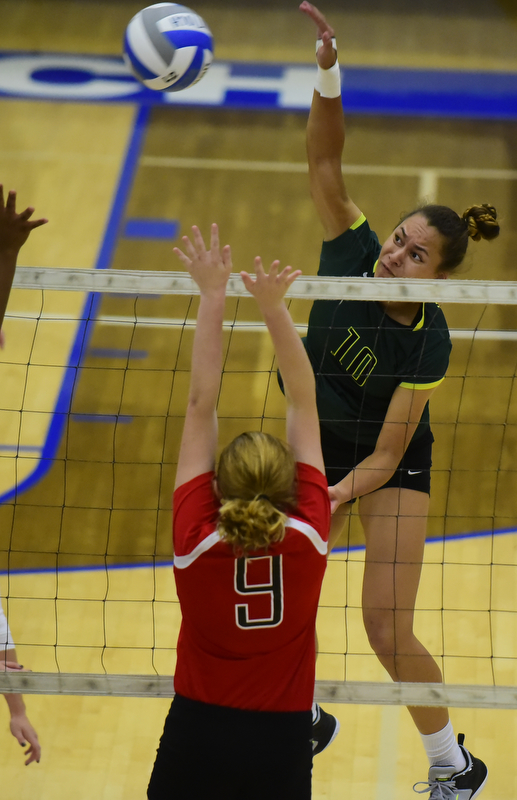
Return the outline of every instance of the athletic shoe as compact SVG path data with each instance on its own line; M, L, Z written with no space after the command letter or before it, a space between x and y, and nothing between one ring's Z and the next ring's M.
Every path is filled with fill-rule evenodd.
M474 800L483 789L488 777L488 770L485 764L479 759L471 755L467 749L463 747L464 735L458 734L458 743L467 763L464 771L454 773L454 767L446 766L433 766L429 769L428 782L420 782L415 784L413 788L415 792L420 793L430 792L429 800ZM427 787L422 789L416 789L420 785Z
M317 716L313 722L312 731L312 736L313 756L319 754L331 744L337 735L339 730L340 724L337 718L323 710L317 703L316 705Z

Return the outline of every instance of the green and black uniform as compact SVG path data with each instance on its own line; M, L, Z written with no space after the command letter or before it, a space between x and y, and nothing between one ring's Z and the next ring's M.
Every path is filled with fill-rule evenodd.
M443 380L448 366L451 344L448 328L442 310L435 303L423 303L411 325L403 325L389 317L380 303L372 301L334 300L316 300L311 311L305 345L316 376L317 400L322 433L322 444L329 483L336 483L373 451L396 387L427 390L436 386ZM323 276L358 277L373 278L381 246L363 215L352 227L333 240L323 243L318 275ZM420 422L398 470L387 485L399 487L404 473L416 476L407 487L428 492L431 446L433 439L429 422L429 411L427 403ZM427 472L427 485L416 477Z

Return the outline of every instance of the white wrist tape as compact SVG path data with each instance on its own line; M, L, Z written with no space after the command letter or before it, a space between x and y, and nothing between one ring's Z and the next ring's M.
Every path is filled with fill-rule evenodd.
M339 97L341 94L341 74L338 59L330 69L322 69L319 65L315 84L315 88L322 97L329 98Z
M322 45L323 47L323 43L322 39L317 39L316 44L316 54ZM336 37L333 37L331 40L332 47L337 51Z

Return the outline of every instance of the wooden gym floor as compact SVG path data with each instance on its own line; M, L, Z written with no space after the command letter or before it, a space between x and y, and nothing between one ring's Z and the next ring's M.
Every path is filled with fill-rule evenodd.
M75 386L72 409L51 468L13 503L0 506L0 586L22 662L38 671L173 672L177 611L170 567L170 499L191 339L162 328L159 319L193 317L187 298L103 298ZM180 235L196 223L204 230L215 220L233 249L235 270L251 267L253 257L278 258L314 275L322 233L309 199L306 175L297 169L304 161L304 115L160 108L152 110L125 210L126 217L178 220ZM1 99L0 178L5 187L18 189L20 206L30 204L51 222L33 235L21 254L23 266L96 267L135 124L135 107ZM394 174L350 175L349 190L383 239L403 212L431 193L460 211L473 202L491 202L501 211L505 234L494 244L474 246L467 278L511 280L516 244L516 124L354 116L349 121L346 163L367 167L390 165ZM457 335L448 379L433 400L435 458L430 533L432 537L515 528L517 514L513 467L517 436L514 385L517 351L513 340L471 339ZM24 768L19 747L7 731L7 708L0 733L0 774L5 800L59 800L70 797L135 800L143 798L168 700L34 696L25 699L44 748L41 764ZM514 684L517 653L514 630L516 539L510 533L428 544L417 622L424 641L441 660L450 682ZM341 63L516 72L517 26L510 2L455 2L416 3L367 0L346 14L340 1L321 4L338 31ZM39 293L13 292L0 373L2 387L0 493L29 476L37 465L77 324L55 319L80 317L85 299L77 293L46 293L43 320L36 329L28 316L41 304ZM314 762L314 798L361 796L370 800L410 797L412 782L425 779L427 768L420 741L404 708L335 706L343 728L336 742ZM141 4L122 1L0 0L0 49L118 54L123 27ZM355 519L351 525L349 558L342 546L329 563L319 617L319 678L382 680L384 676L366 643L360 619L361 534ZM199 2L195 8L212 24L220 59L311 62L313 33L293 2L260 3ZM272 354L263 334L248 332L228 336L228 371L221 400L223 436L258 424L265 401L269 427L276 431L283 400L268 376ZM514 712L457 710L451 714L457 732L464 730L473 752L486 759L492 773L485 797L511 800L517 787L512 765L516 739ZM140 242L119 237L110 266L122 269L178 270L170 241ZM515 329L512 308L445 308L452 329ZM258 318L251 302L228 302L227 318L252 321ZM308 308L300 301L292 311L302 324ZM24 458L14 459L13 442L25 445ZM478 169L499 171L497 180L479 176ZM271 164L261 172L245 166L256 161ZM128 321L136 313L147 322L136 328ZM23 393L25 413L22 427L17 410ZM164 566L146 567L155 553ZM442 177L444 169L457 170L457 176Z

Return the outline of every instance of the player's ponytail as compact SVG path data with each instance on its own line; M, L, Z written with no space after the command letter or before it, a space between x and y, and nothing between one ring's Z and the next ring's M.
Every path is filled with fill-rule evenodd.
M264 548L283 539L287 518L286 511L295 504L295 461L293 453L285 443L275 437L259 432L247 432L234 439L221 453L217 471L217 484L222 499L218 525L219 534L238 554Z
M462 218L467 225L467 230L469 237L476 241L483 239L490 240L495 238L499 235L500 229L497 219L497 213L495 208L487 203L482 205L475 205L470 207L464 211Z
M237 553L241 553L266 548L271 544L282 541L284 537L287 517L283 512L276 508L266 496L260 495L250 500L234 499L227 500L221 507L218 528L219 532L226 542L231 545Z

